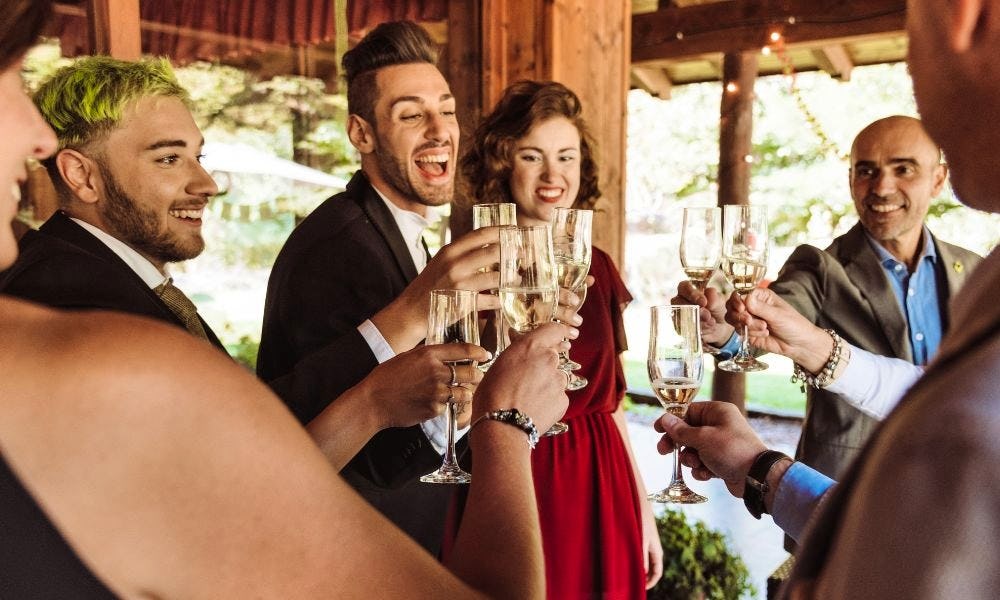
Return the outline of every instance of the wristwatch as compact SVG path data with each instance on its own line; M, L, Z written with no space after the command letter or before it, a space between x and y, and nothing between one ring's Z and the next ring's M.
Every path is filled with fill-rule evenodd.
M488 412L482 415L470 426L470 430L485 419L500 421L519 428L527 434L529 448L534 449L539 439L538 431L531 418L526 415L517 409L502 409Z
M791 459L784 453L774 450L766 450L757 456L747 475L743 495L745 505L752 516L759 520L765 512L764 498L769 489L766 479L770 470L775 463L786 458Z

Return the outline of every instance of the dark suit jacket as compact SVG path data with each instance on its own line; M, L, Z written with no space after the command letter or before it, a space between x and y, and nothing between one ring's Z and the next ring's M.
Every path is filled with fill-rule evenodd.
M394 300L418 272L389 210L361 172L356 173L344 191L321 204L292 233L277 257L269 279L257 373L267 383L284 376L286 381L271 385L303 423L310 421L342 392L365 377L378 362L356 327ZM367 500L435 555L440 547L446 510L452 487L420 483L418 477L437 468L441 461L419 426L386 429L375 436L341 473ZM294 368L299 373L287 381Z
M184 328L183 323L158 297L133 270L102 242L61 212L57 212L37 231L29 231L20 239L18 260L7 270L0 275L0 292L54 307L69 309L106 309L149 317ZM203 325L211 343L224 352L225 348L203 318Z
M1000 252L994 251L970 278L964 290L952 301L952 326L926 373L889 415L842 480L818 508L803 543L785 593L795 597L868 599L897 598L911 600L1000 598L1000 554L995 551L1000 524L1000 503L996 497L1000 474L1000 306L995 295L1000 283Z
M819 327L834 329L849 343L873 353L913 361L907 321L899 306L885 271L859 223L837 239L824 251L808 245L799 246L787 260L778 277L769 287ZM877 421L846 403L837 394L809 388L806 416L796 458L836 480L854 459L877 425ZM963 283L968 273L982 260L980 256L932 237L938 257L936 272L943 327L947 331L947 308L949 300Z
M821 327L832 329L853 345L873 353L913 361L906 318L900 307L888 278L860 223L834 241L825 251L806 245L796 248L770 287L808 319ZM879 422L846 403L836 394L810 388L807 396L805 421L796 458L836 480L854 459ZM976 254L932 237L938 257L936 272L943 330L947 331L947 303L965 280L966 276L982 259Z

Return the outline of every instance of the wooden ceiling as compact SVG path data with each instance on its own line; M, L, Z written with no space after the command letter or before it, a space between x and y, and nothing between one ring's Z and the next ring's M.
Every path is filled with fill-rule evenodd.
M759 75L779 74L791 69L797 72L822 70L839 79L849 80L852 67L905 60L907 48L905 30L905 0L672 0L633 0L631 85L668 98L673 85L721 80L723 57L725 53L758 52Z
M674 85L721 80L723 57L726 53L757 52L759 75L823 70L840 79L849 79L854 66L905 60L907 41L904 30L905 0L632 0L631 86L668 98ZM447 4L466 0L247 0L204 0L200 2L169 0L141 0L142 51L168 54L178 62L200 59L217 60L252 70L264 78L287 73L319 77L336 88L337 57L375 23L395 17L420 20L442 44L448 38ZM87 36L87 5L94 0L58 0L51 34L62 38L64 51L68 55L92 52ZM332 6L338 3L346 13L347 26L350 42L336 40ZM283 15L275 27L260 26L261 1L276 15ZM325 18L303 17L303 5ZM239 12L240 18L227 20L228 12ZM298 36L298 28L309 28Z

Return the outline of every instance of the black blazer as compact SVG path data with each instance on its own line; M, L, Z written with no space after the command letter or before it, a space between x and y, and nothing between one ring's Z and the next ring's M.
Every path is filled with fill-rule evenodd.
M257 372L275 390L303 423L310 421L341 393L364 378L378 362L356 327L394 300L418 273L390 211L360 171L350 181L345 191L321 203L291 234L277 258L269 278ZM441 460L419 426L386 429L373 437L345 468L341 474L374 506L435 555L439 551L451 487L420 483L418 477L439 467Z
M61 212L57 212L37 231L28 231L20 241L18 259L8 270L0 274L0 292L54 307L69 309L105 309L149 317L184 328L183 323L127 264L101 241ZM225 353L225 347L202 318L203 325L210 342Z

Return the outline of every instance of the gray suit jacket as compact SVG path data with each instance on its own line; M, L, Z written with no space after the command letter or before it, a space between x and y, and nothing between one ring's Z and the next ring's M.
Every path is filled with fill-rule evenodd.
M952 326L923 378L912 388L871 439L860 457L814 515L784 595L799 598L903 598L914 600L946 598L983 599L1000 597L1000 553L995 552L1000 530L1000 350L1000 305L995 296L1000 283L1000 251L993 251L952 305Z
M913 361L907 322L877 255L872 249L860 223L838 238L824 251L809 245L800 246L791 255L770 287L808 319L819 326L837 331L848 342L872 353ZM807 413L797 452L798 459L836 480L853 460L879 422L854 408L834 394L821 390L810 389L807 398ZM941 241L933 237L938 257L936 272L940 305L943 311L970 271L981 261L981 257L965 249ZM947 330L948 325L945 313L942 317L943 329Z

